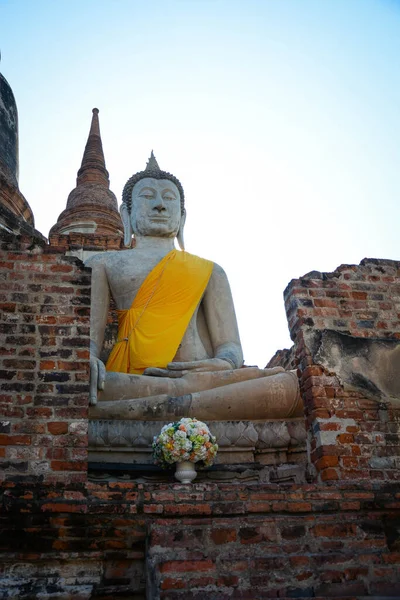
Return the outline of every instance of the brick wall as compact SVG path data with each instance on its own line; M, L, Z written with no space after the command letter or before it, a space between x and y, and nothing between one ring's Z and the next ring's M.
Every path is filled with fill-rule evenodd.
M342 265L332 273L322 273L314 271L299 279L292 280L285 291L285 300L291 336L294 342L304 327L314 327L318 329L331 329L350 334L357 337L371 337L400 339L400 261L377 259L365 259L358 265Z
M87 479L87 431L90 274L76 258L64 256L65 248L46 246L42 238L3 236L0 262L1 292L1 420L2 502L0 507L1 549L0 598L27 600L40 597L108 600L119 597L132 600L202 599L315 598L398 597L400 584L400 494L395 463L378 461L397 457L397 411L383 403L378 404L359 392L346 391L337 376L313 361L307 343L309 332L343 327L332 320L345 318L338 311L348 311L347 334L383 330L385 339L398 340L395 317L397 280L383 281L383 277L394 277L394 270L375 275L377 268L395 269L392 262L386 265L374 262L339 270L337 275L314 274L289 285L286 297L296 351L287 355L298 365L305 400L311 459L322 482L308 485L225 483L199 483L192 486L174 485L172 474L166 476L168 483L142 483L131 480ZM369 292L369 312L380 302L388 315L358 317L351 306L353 292ZM318 306L313 299L337 301L337 308ZM373 327L361 325L357 321L373 321ZM362 290L359 285L382 286ZM385 469L374 468L370 465L386 464ZM349 293L340 297L338 289Z
M49 598L120 598L139 599L164 600L173 598L224 600L229 598L254 600L262 598L399 597L400 546L399 491L396 485L377 486L365 483L335 485L283 485L232 483L201 483L188 486L177 484L137 483L130 481L89 482L86 486L35 485L22 487L12 482L6 484L0 520L3 531L0 541L2 551L0 592L6 590L10 598L35 598L47 592Z
M54 234L50 235L49 243L54 248L62 249L64 252L68 251L75 252L82 250L89 252L95 252L117 250L123 249L123 241L120 235L110 236L96 234L72 232L68 234Z
M343 265L332 273L312 272L300 279L292 281L285 291L285 302L291 336L295 344L295 352L305 406L309 441L310 459L316 468L318 479L323 481L354 479L398 481L400 477L400 443L399 439L400 403L382 398L378 400L359 388L345 385L339 375L320 364L310 350L312 337L319 332L335 332L353 344L360 339L366 344L384 341L395 346L400 338L400 262L375 259L364 259L360 265Z
M56 251L79 257L84 262L90 256L99 252L108 251L119 251L125 249L121 235L112 236L85 233L72 232L68 234L51 234L49 238L49 244ZM100 357L105 364L117 338L118 326L118 320L116 306L114 300L111 298L107 325L104 338L103 348ZM133 237L131 246L133 249L135 242Z
M7 480L16 481L27 477L31 480L62 482L85 481L87 476L87 433L90 295L90 274L76 258L67 257L44 244L43 240L26 236L13 237L3 233L0 255L0 276L2 280L0 299L0 397L1 425L0 444L1 476Z

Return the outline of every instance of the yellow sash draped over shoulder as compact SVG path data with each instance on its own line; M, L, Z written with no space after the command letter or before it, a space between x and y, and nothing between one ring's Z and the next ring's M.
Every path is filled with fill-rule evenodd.
M147 367L159 367L164 368L173 360L191 318L204 293L213 269L213 263L186 252L181 252L174 249L164 257L148 275L137 293L130 308L126 310L118 310L118 339L110 354L105 368L109 371L137 374L141 374Z

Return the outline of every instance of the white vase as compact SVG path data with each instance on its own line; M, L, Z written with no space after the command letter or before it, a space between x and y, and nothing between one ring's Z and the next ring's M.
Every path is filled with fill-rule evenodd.
M197 474L193 463L189 461L182 461L176 463L175 478L184 484L188 484L192 482L196 478Z

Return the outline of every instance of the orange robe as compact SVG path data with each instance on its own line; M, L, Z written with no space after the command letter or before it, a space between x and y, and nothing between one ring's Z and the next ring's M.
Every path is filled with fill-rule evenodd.
M164 368L173 360L190 320L204 293L213 270L213 263L186 252L181 252L174 249L164 257L148 275L136 295L130 308L126 310L118 310L118 339L110 354L106 366L106 370L126 373L141 374L148 367L157 367Z

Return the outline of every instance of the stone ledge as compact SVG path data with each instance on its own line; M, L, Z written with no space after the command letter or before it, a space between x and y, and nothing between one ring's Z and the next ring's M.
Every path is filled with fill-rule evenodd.
M208 424L212 433L216 436L219 449L216 464L233 464L259 462L266 465L291 462L287 459L289 454L297 455L293 462L301 462L298 455L305 455L306 430L303 417L281 421L210 421ZM89 420L89 461L110 463L117 462L129 464L149 464L153 463L151 446L153 439L167 422L153 421L142 422L138 421L98 420L100 421Z

